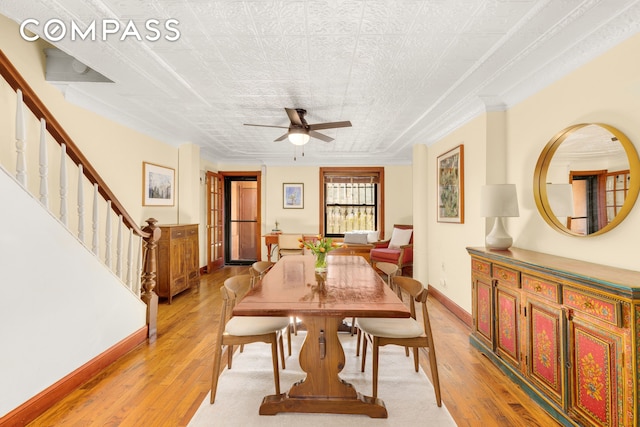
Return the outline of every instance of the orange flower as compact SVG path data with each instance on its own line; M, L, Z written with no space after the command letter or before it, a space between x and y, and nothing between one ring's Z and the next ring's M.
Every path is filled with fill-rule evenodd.
M317 237L316 238L319 240L320 240L324 237L323 236L319 234L315 236Z
M301 248L301 249L305 247L304 243L302 243L302 240L300 244L299 243L299 248Z
M320 247L319 250L319 252L323 253L327 251L326 250L324 247Z

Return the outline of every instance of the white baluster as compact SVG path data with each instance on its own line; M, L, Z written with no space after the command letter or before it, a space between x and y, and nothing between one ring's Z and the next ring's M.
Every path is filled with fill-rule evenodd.
M127 262L127 266L126 283L129 289L133 290L133 241L134 237L132 228L129 228L129 240L128 245Z
M92 226L92 251L95 255L99 255L99 248L98 225L99 216L98 213L98 184L95 182L94 187L93 203Z
M138 237L138 251L136 259L137 259L136 264L136 271L134 283L134 291L138 297L140 295L141 283L142 263L143 241L142 237Z
M116 254L116 275L120 278L122 278L122 263L123 241L123 234L122 229L123 223L123 219L122 215L119 215L118 218L117 241Z
M40 200L43 205L48 208L48 158L47 154L46 131L46 122L44 119L40 119L40 136L39 159L40 187Z
M22 91L19 88L16 92L17 96L16 113L16 127L15 131L17 156L16 161L16 178L23 187L27 187L27 177L25 152L26 144L25 138L26 134L24 118L24 108Z
M111 206L111 200L107 201L106 226L105 232L106 236L105 257L105 263L109 269L112 264L111 247L112 236L111 223L111 217L112 213Z
M62 144L61 147L60 172L60 219L62 223L66 226L68 225L67 212L67 191L68 193L67 183L66 160L67 160L66 151L66 144Z
M84 179L83 168L82 164L78 164L78 192L77 196L78 212L78 238L84 243L84 202L83 183Z

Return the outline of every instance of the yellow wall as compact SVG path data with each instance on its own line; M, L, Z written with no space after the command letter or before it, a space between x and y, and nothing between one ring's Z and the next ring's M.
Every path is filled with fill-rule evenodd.
M0 48L18 70L71 137L127 210L134 220L142 224L146 218L154 217L161 223L174 223L178 221L178 203L173 207L142 207L142 161L151 162L176 169L176 176L179 176L178 149L72 104L66 101L62 92L45 80L45 58L43 49L50 46L43 42L27 42L19 37L18 24L0 14ZM0 104L0 125L13 136L15 126L15 94L2 80L2 100ZM29 150L38 150L39 132L39 123L28 113L27 144ZM28 166L31 175L29 187L37 190L38 182L37 176L38 166L37 157ZM15 159L15 147L11 144L2 144L0 155L4 159ZM50 163L59 162L56 152L50 150ZM51 187L50 192L53 200L57 194L57 189ZM70 213L75 212L75 208L70 208Z
M428 189L430 204L428 227L428 256L423 256L429 267L425 274L419 269L419 279L435 287L467 311L471 312L470 260L464 246L484 246L484 234L490 230L479 213L479 188L486 183L516 183L521 217L506 219L507 229L514 239L514 246L552 254L635 270L638 269L637 247L634 243L640 223L640 208L636 205L624 222L615 229L601 236L579 238L562 235L546 224L537 211L533 196L533 175L538 156L549 140L559 131L573 124L588 122L600 122L615 126L628 136L638 150L640 144L640 129L637 125L640 114L640 59L637 54L640 49L640 35L636 35L598 58L503 113L488 113L476 118L428 148L428 166L433 168ZM436 197L435 166L438 155L461 143L465 145L465 225L436 223L435 215ZM441 283L444 278L446 286Z

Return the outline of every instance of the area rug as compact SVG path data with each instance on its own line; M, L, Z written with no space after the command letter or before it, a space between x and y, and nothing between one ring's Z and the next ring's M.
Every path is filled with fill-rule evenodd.
M335 427L428 425L436 427L457 426L443 403L442 407L437 406L432 384L423 371L415 372L412 357L406 357L403 347L389 346L380 348L380 359L378 395L385 403L388 413L388 419L375 419L362 415L282 413L272 416L259 416L259 407L264 396L275 393L269 344L255 343L245 346L243 353L235 352L232 370L225 369L220 376L215 404L211 405L207 396L190 422L188 427L233 426L276 426ZM367 367L364 373L360 372L361 357L355 357L356 337L342 332L340 338L346 355L346 365L340 375L345 380L353 384L360 393L367 395L372 394L371 349L368 349ZM293 337L293 355L286 358L286 369L280 371L281 391L286 392L293 383L303 378L305 374L298 365L297 355L305 334L300 332Z

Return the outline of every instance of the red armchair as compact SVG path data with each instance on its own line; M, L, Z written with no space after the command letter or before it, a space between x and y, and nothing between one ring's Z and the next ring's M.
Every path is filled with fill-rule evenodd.
M370 252L370 261L372 265L378 262L387 262L398 265L401 275L405 275L412 276L413 254L413 225L396 224L390 240L374 243L375 247Z

